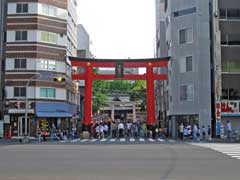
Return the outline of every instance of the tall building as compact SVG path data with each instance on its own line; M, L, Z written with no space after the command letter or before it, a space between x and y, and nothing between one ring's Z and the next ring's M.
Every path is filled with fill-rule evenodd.
M47 1L25 0L9 0L7 12L7 30L6 53L6 71L5 82L7 110L6 116L11 120L6 126L11 132L12 136L35 135L38 128L45 129L50 133L54 126L59 129L66 129L75 128L76 124L76 118L78 98L78 87L71 79L72 68L67 56L77 56L77 21L76 8L77 4L76 0L51 0ZM66 80L61 82L54 81L54 77L60 77Z
M201 126L207 126L212 124L211 119L211 73L210 69L211 65L210 42L210 7L209 0L161 0L155 3L159 6L157 10L162 11L160 15L157 16L157 42L156 53L158 57L163 56L170 56L171 58L168 67L168 80L164 83L160 84L160 92L161 96L158 98L160 110L158 108L160 119L164 117L165 124L168 128L169 132L173 137L177 136L178 127L180 123L189 124L198 124Z
M213 17L212 21L213 21L212 37L214 44L213 50L214 68L213 67L214 76L213 80L214 80L215 99L217 135L221 134L220 133L221 125L224 125L226 128L226 121L229 120L232 124L233 130L240 130L240 88L239 84L240 78L240 37L240 2L237 0L213 0L213 4L212 11Z
M78 57L89 58L91 57L90 46L90 37L88 33L82 24L78 24L77 27L78 42L77 43L77 51Z
M0 1L0 120L3 120L4 110L4 76L4 71L5 53L5 41L6 29L5 25L6 21L6 2L7 1L4 0Z

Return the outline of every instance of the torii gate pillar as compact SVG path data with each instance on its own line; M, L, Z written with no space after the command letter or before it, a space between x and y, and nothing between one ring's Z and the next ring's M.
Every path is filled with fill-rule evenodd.
M147 83L147 90L146 88L147 94L147 121L148 129L151 129L152 126L155 125L155 104L154 87L154 80L153 67L151 62L150 61L147 65L146 69L147 75L146 79Z

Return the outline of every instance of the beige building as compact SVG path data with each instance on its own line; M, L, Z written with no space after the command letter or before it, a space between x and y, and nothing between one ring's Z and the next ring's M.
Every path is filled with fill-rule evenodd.
M6 116L10 120L6 123L7 131L11 130L12 136L35 135L37 128L47 129L51 134L51 130L54 126L59 129L70 129L76 125L75 118L77 113L78 93L78 86L72 82L71 77L72 68L67 56L77 56L77 19L76 8L77 4L76 0L27 0L8 0L7 17L6 69L5 84L7 109ZM53 77L61 77L66 80L63 82L55 82ZM24 119L27 114L27 120Z

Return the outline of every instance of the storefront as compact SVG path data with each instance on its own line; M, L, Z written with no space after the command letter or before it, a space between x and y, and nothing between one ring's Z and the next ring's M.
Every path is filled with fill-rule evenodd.
M226 129L226 125L228 120L229 120L232 126L233 131L234 131L238 130L240 133L240 101L222 101L221 104L221 123L224 127L225 131Z
M76 122L74 118L76 114L76 106L74 105L62 102L36 102L36 107L35 105L36 111L35 116L36 122L36 126L34 127L35 131L39 128L42 130L46 130L49 134L52 132L52 129L61 130L59 131L67 130L71 130L76 127Z

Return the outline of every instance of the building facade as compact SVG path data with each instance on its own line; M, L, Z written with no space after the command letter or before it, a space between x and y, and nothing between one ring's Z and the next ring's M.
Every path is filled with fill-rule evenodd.
M240 78L240 59L239 61L240 53L240 15L240 2L236 0L230 0L226 1L222 0L214 0L212 9L213 13L213 28L212 32L214 41L213 55L214 61L214 78L215 98L216 118L217 132L216 130L217 135L220 135L221 129L221 125L226 126L227 120L231 120L233 131L240 130L240 88L239 84Z
M0 120L3 120L4 112L4 77L4 71L5 53L5 44L6 26L5 27L6 19L6 2L7 1L3 0L0 3Z
M6 61L6 67L5 84L7 109L6 114L9 118L9 122L7 122L7 131L11 132L11 136L17 136L28 135L35 136L38 128L45 129L50 133L53 128L61 129L70 129L75 127L75 119L77 111L78 95L78 87L71 79L72 68L67 57L77 55L77 19L76 10L77 4L76 0L51 0L47 1L39 0L8 0L7 17ZM53 77L61 77L66 80L63 82L55 82Z
M178 135L178 127L180 123L189 124L199 124L199 126L205 126L212 125L211 118L211 73L210 69L211 65L210 40L210 7L209 0L162 0L155 4L159 4L159 8L156 9L165 12L157 17L157 21L159 21L157 29L157 43L156 53L157 57L164 56L170 56L171 58L168 67L168 81L160 83L160 97L158 97L159 105L157 111L161 119L162 118L169 130L169 134L175 137Z

